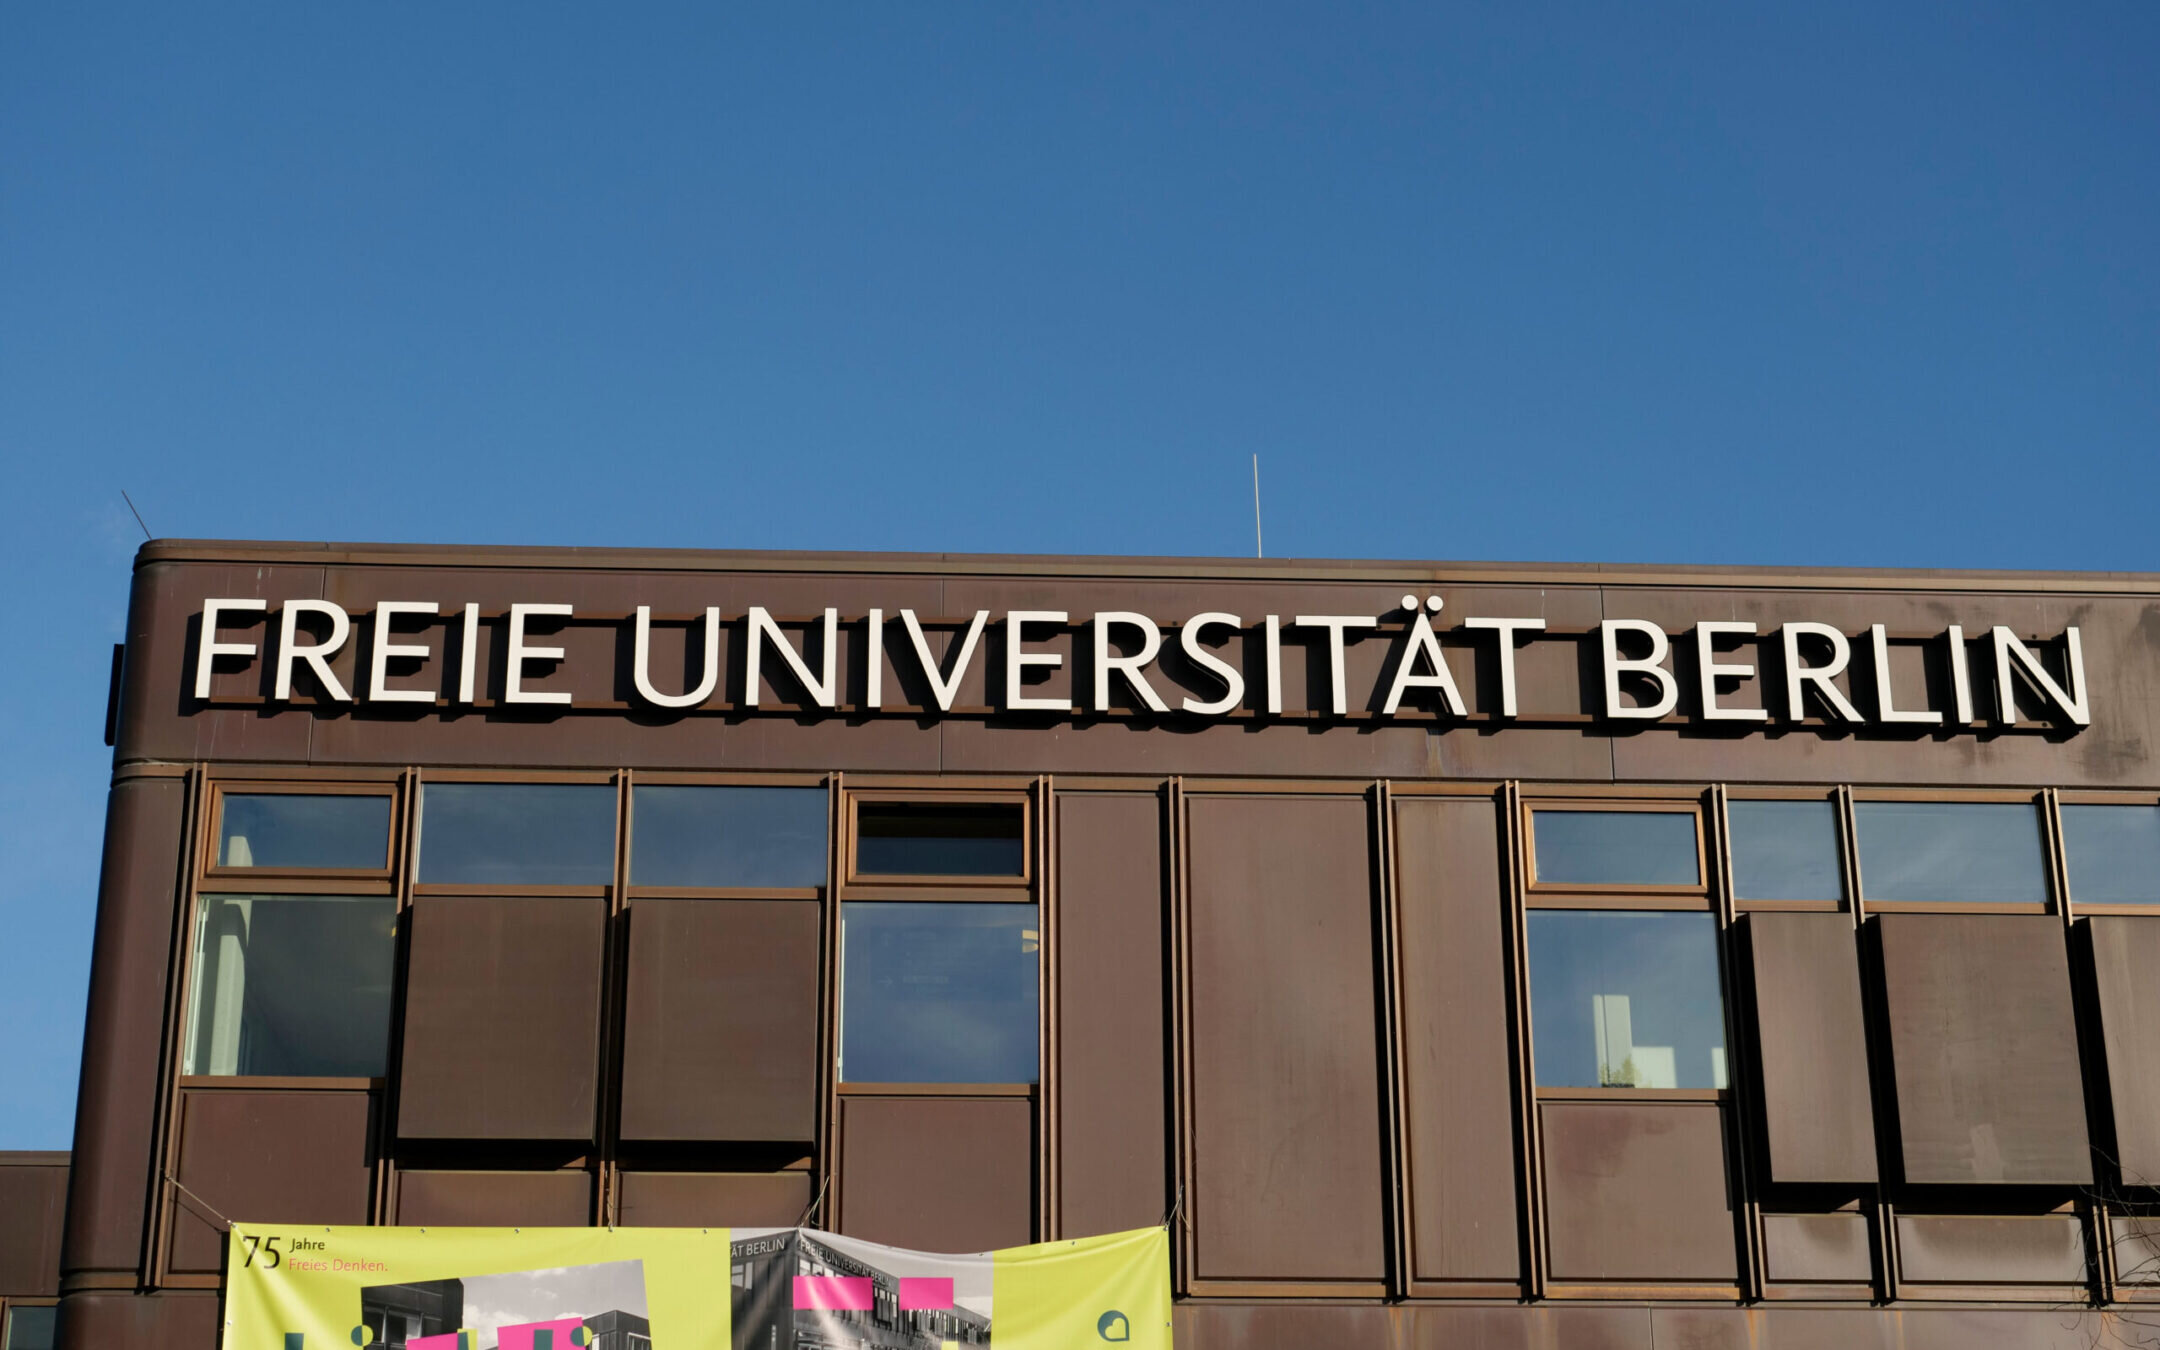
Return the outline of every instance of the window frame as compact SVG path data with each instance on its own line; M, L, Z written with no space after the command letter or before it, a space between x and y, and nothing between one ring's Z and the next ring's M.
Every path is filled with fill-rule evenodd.
M630 787L627 770L535 771L426 770L415 776L410 831L411 893L416 896L449 897L613 898L621 891L620 881L626 865L624 816ZM575 884L502 881L479 883L423 882L420 873L424 860L426 788L432 784L486 786L562 785L609 787L616 795L608 882Z
M638 771L625 786L618 843L626 901L672 899L758 900L779 899L821 900L834 891L833 836L836 812L831 774L774 774ZM635 879L636 817L636 789L647 787L754 787L814 790L825 796L824 883L809 887L664 886L638 883Z
M1715 909L1704 807L1699 792L1671 799L1638 795L1622 798L1595 798L1576 795L1545 797L1524 794L1522 809L1526 903L1529 908L1684 910ZM1697 880L1691 884L1545 882L1538 878L1536 816L1541 812L1625 813L1687 815L1693 821Z
M1017 789L930 790L874 787L844 789L842 809L843 826L841 900L929 900L924 891L960 892L933 898L958 902L1037 902L1039 828L1033 793ZM1017 874L988 876L974 875L862 873L859 866L860 807L864 802L928 805L992 805L1016 807L1020 812L1021 871Z
M1849 888L1857 914L1906 913L2033 915L2062 914L2064 887L2057 866L2062 854L2059 824L2049 790L2040 788L1964 789L1854 787L1847 790L1846 825L1851 835ZM1965 804L2008 804L2028 806L2034 813L2046 899L2039 902L1926 901L1874 899L1867 894L1859 825L1860 807L1870 803Z
M395 782L316 782L289 780L211 779L206 823L196 872L204 890L250 889L262 882L299 883L271 888L342 893L361 885L369 886L369 893L389 893L402 860L401 845L405 837L402 796ZM341 868L233 867L219 863L226 801L231 796L363 796L387 798L390 806L383 863L379 867L348 869Z
M1725 788L1717 813L1724 860L1729 867L1733 862L1730 804L1735 801L1827 803L1832 808L1840 894L1837 900L1752 900L1741 897L1735 880L1729 874L1724 883L1735 913L1762 912L1850 912L1854 908L1858 890L1855 857L1856 837L1844 790L1835 787L1816 790L1753 786Z
M2160 808L2160 793L2148 791L2058 790L2052 793L2050 813L2055 846L2061 862L2061 875L2058 881L2058 905L2067 922L2096 915L2160 916L2160 901L2118 904L2095 901L2080 907L2071 878L2071 847L2060 814L2064 806L2138 806Z

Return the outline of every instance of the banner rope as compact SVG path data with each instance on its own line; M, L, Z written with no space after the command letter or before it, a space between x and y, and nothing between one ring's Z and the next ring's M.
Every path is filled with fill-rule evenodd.
M232 1222L208 1202L178 1181L177 1177L168 1169L163 1172L164 1177L182 1194L199 1206L228 1230L232 1227Z

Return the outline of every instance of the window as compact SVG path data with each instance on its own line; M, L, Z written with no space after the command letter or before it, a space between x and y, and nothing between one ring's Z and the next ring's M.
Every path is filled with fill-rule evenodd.
M1026 873L1024 808L1017 802L942 802L857 800L855 872L862 876L1023 877Z
M616 789L604 784L427 783L423 786L419 882L436 884L607 885L613 879Z
M852 1083L1035 1083L1038 1077L1037 908L1031 903L849 902L842 909L840 1079Z
M387 867L392 798L386 794L228 793L221 796L217 868L382 870Z
M2160 805L2063 804L2061 814L2070 898L2079 905L2160 904Z
M1724 1027L1715 917L1709 913L1658 913L1582 910L1538 910L1527 915L1534 1054L1538 1087L1592 1088L1721 1089L1727 1086Z
M633 787L631 882L645 886L728 888L809 888L823 885L826 879L827 795L823 788L801 787L640 785Z
M302 895L204 895L197 926L195 968L183 1072L192 1076L378 1077L386 1073L391 1004L396 906L394 898Z
M32 1306L14 1305L7 1310L5 1350L52 1350L55 1344L56 1308L51 1306Z
M1535 871L1537 884L1690 887L1701 884L1695 814L1691 811L1631 811L1539 809L1532 811Z
M2045 903L2048 897L2039 818L2035 805L2022 802L1909 802L1869 801L1854 804L1862 886L1869 901L1940 903Z
M1735 898L1744 901L1838 901L1843 897L1835 805L1827 800L1803 801L1732 800L1727 803Z

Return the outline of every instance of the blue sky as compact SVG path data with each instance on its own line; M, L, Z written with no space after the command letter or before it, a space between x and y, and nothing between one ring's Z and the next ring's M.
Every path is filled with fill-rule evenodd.
M1233 555L1251 551L1248 455L1259 453L1271 555L2151 570L2160 465L2160 8L2106 3L2072 8L1998 5L1213 7L983 6L690 7L630 16L599 6L10 6L0 18L0 589L0 904L6 911L0 1148L68 1145L106 774L99 724L137 530L122 487L161 536Z

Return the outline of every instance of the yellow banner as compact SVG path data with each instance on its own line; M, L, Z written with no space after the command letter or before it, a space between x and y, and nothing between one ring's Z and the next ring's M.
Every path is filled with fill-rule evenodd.
M952 1350L994 1344L1004 1350L1067 1350L1088 1346L1167 1350L1171 1343L1167 1232L1160 1228L966 1255L915 1252L810 1229L689 1229L301 1227L242 1223L231 1230L223 1350L820 1350L837 1345L879 1350Z

